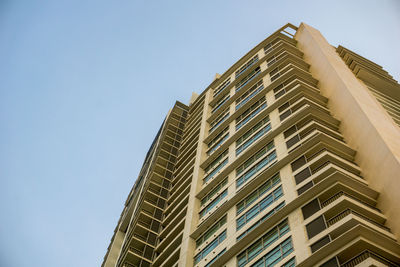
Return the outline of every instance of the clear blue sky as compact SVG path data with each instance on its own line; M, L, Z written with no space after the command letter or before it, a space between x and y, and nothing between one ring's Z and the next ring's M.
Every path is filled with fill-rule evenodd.
M249 50L273 32L288 22L298 25L303 21L319 29L333 46L341 44L385 67L396 79L400 79L400 1L394 1L211 1L107 1L95 0L36 1L0 0L0 141L0 173L1 177L0 198L0 266L9 267L61 267L100 266L127 195L136 178L148 148L166 113L176 100L187 103L192 91L201 92L208 86L216 72L222 73Z

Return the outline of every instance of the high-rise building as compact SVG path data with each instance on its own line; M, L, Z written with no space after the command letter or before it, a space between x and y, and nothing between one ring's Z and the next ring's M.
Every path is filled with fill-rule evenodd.
M317 30L305 24L298 27L287 24L260 43L215 80L199 95L194 94L188 105L177 102L167 115L147 154L141 171L127 199L103 263L104 267L163 266L345 266L400 266L400 120L400 86L382 67L341 46L336 48L330 45Z

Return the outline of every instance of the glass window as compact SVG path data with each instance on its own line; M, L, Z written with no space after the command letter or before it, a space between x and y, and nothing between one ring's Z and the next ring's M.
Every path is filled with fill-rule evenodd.
M229 93L227 94L223 97L222 98L222 99L218 101L212 109L211 114L215 113L220 107L230 99L230 97Z
M207 267L211 266L211 264L215 262L221 255L225 253L226 249L227 248L223 249L220 253L219 252L217 256L213 258L210 262L205 265L205 267Z
M277 200L283 195L282 188L280 185L276 190L268 195L258 203L256 204L250 209L242 216L238 219L237 220L237 230L238 230L242 227L258 214L262 211L268 207Z
M226 239L226 230L225 230L208 245L194 257L194 264L196 264L198 263L204 258L220 244Z
M206 183L207 182L214 177L216 173L219 173L217 172L228 163L228 158L226 159L219 165L208 175L203 179L203 183Z
M262 90L264 89L264 87L262 79L259 81L246 92L235 101L236 103L236 105L235 110L237 110L246 103L250 100Z
M226 221L226 214L224 217L215 224L209 229L201 236L196 241L196 247L199 247L205 241L212 236L213 236L214 233L224 225L225 225Z
M220 139L228 132L229 128L230 127L227 127L221 131L217 136L212 139L214 140L211 140L208 144L208 148L209 148L215 145L219 140Z
M265 108L267 107L267 105L265 97L263 97L255 103L249 108L240 115L236 120L236 131L238 130L247 123L253 118L260 112Z
M237 92L261 73L261 69L259 66L252 71L245 77L238 82L235 86L236 87L235 92Z
M202 205L203 205L210 199L222 188L227 184L227 178L225 178L225 179L210 191L210 193L208 193L203 199L202 197L201 204Z
M289 261L282 265L282 267L295 267L296 263L295 258L294 256L293 258L289 260Z
M239 240L245 236L254 229L262 222L266 220L270 217L276 212L284 206L285 206L285 201L282 202L269 212L247 229L239 236L238 235L237 240ZM280 231L279 234L282 235L289 231L289 227L284 225L283 224L279 230Z
M272 193L271 195L270 195L262 200L260 203L260 207L262 210L269 206L270 205L271 205L274 200Z
M250 220L251 219L259 213L259 207L257 206L255 206L252 208L247 212L246 213L246 221Z
M241 176L236 180L236 186L237 188L241 187L244 183L252 178L252 177L266 166L271 163L272 161L276 159L276 152L275 150L272 152L250 168ZM243 166L241 166L237 169L237 173L236 175L240 174L246 168L240 169ZM239 168L239 172L238 174L238 170Z
M270 247L274 242L280 238L284 234L279 233L278 228L281 226L276 226L262 237L256 241L251 245L244 251L237 256L238 267L244 266L258 255L264 250ZM289 237L270 251L253 265L251 266L264 266L272 266L284 258L288 255L293 251L293 245L292 247L291 237ZM285 220L280 224L287 224L287 220Z
M227 79L216 89L215 88L213 96L214 98L218 95L226 88L227 88L231 81L230 77Z
M229 108L227 108L224 112L220 114L217 118L213 120L214 121L210 123L210 126L209 133L213 132L216 128L220 125L228 118L230 114L229 113Z
M235 72L235 78L237 78L248 69L253 65L259 60L258 55L256 55L252 58L242 66Z
M237 156L251 145L258 140L263 136L268 133L271 129L271 127L270 123L263 127L259 130L258 129L263 125L261 123L265 120L263 120L251 129L244 135L240 138L238 140L236 143L237 148L236 149L236 156ZM246 138L244 143L242 143L243 141L242 137ZM254 132L257 131L258 130L258 132ZM248 137L251 136L250 138Z
M223 193L217 197L208 205L203 209L199 212L200 218L204 217L207 213L213 209L223 198L227 196L227 189L225 189Z
M252 245L248 250L248 261L250 261L254 258L261 252L263 247L262 242L262 240L259 240L259 241Z

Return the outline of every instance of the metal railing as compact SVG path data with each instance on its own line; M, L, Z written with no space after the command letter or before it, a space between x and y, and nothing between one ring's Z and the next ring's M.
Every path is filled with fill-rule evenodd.
M350 214L351 214L351 210L349 209L347 209L345 210L328 220L327 223L328 227L329 227L341 220Z
M350 209L346 209L337 215L328 220L327 223L328 227L329 227L341 220L350 214L353 214L364 219L373 224L377 226L390 232L390 229L387 227L365 216L357 212Z
M364 261L369 258L375 259L376 260L380 262L389 266L400 266L395 264L389 260L383 257L368 250L366 250L364 251L358 255L344 263L339 266L344 267L352 267L356 266Z
M371 208L380 212L380 210L374 206L354 196L343 191L341 191L337 193L323 202L321 203L321 207L324 207L330 204L342 196L346 196L357 201L362 203L366 205Z

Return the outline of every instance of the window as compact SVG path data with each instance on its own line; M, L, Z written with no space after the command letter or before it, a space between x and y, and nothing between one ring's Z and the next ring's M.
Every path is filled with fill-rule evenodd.
M296 185L300 183L306 179L311 176L311 172L309 167L308 167L304 169L298 173L294 176L296 184Z
M320 205L318 199L315 199L313 200L304 206L302 207L302 211L304 220L306 219L315 213L320 210Z
M223 199L227 196L227 189L226 189L218 196L208 205L202 210L200 211L199 216L201 218L203 217L210 211Z
M296 261L294 256L292 259L291 259L287 262L280 267L295 267L296 265Z
M249 195L243 200L236 205L237 212L235 213L238 215L253 203L260 197L262 196L270 190L276 185L280 183L280 179L279 172L269 179L262 185Z
M331 259L320 266L321 267L338 267L340 266L338 262L337 257L335 257Z
M203 178L203 184L207 183L210 180L225 166L228 162L228 158L227 158L222 162L210 173Z
M244 251L237 256L238 267L244 266L257 256L263 251L270 247L273 243L289 231L289 226L287 220L285 220L275 227L251 245ZM290 254L293 249L290 237L284 241L264 256L260 261L264 263L266 258L270 265L267 264L266 266L274 266L273 261L268 261L272 259L277 259L276 254L277 256L279 251L280 260ZM253 266L258 266L259 261Z
M220 253L211 260L209 260L211 261L204 266L207 267L211 266L211 264L215 262L219 257L225 253L226 249L225 247Z
M297 129L296 125L295 125L291 127L285 131L284 131L283 135L284 134L285 139L286 139L297 131Z
M280 120L282 121L288 117L292 114L292 109L291 111L289 102L286 102L285 104L278 108L278 109L280 113Z
M265 96L264 96L245 111L236 119L236 131L238 130L253 118L261 111L265 108L267 107Z
M207 173L215 167L222 159L228 155L228 149L226 150L222 153L215 159L209 164L208 165L205 169L205 173Z
M235 86L235 92L237 92L261 73L261 69L259 66L252 71L245 77L238 82Z
M203 205L209 200L221 189L227 184L227 178L226 178L221 182L208 193L201 201L201 205Z
M269 122L269 116L258 123L252 128L239 138L236 142L236 156L237 156L246 149L263 136L268 133L271 129L271 125Z
M331 241L330 236L328 235L324 237L319 240L310 246L311 248L312 253L313 253L327 244Z
M241 239L263 222L269 218L279 210L283 207L285 206L285 201L283 201L274 208L260 219L257 221L247 229L239 236L238 235L237 240L239 240Z
M277 60L275 56L273 56L267 59L267 66L269 67L274 64Z
M211 112L211 114L215 113L220 107L230 99L230 95L229 93L227 94L216 103Z
M272 47L272 43L268 43L264 48L264 53L266 54L270 52L273 48Z
M272 82L280 77L280 75L279 68L275 68L274 70L269 73L271 82Z
M287 138L286 142L287 149L289 149L293 146L298 142L300 141L300 137L299 134L297 134L293 136L291 136L297 132L297 128L295 124L294 126L293 126L284 132L284 136L286 140ZM289 137L291 138L288 139L288 137Z
M294 172L298 169L302 167L303 165L307 163L306 158L303 156L302 156L293 162L291 164L292 171Z
M235 78L237 78L248 69L253 65L259 60L258 55L256 55L252 58L241 67L240 68L240 69L235 72Z
M311 181L309 182L303 186L298 189L297 191L298 195L300 195L304 193L306 191L313 186L313 181Z
M200 252L194 257L194 264L196 264L198 263L204 258L220 244L226 239L226 230L225 230Z
M236 176L240 175L240 174L256 161L264 155L270 150L275 147L274 146L273 141L266 146L262 148L254 154L249 158L242 164L236 169Z
M236 105L235 110L237 110L251 99L261 91L264 87L262 79L259 81L246 92L240 97L236 100Z
M274 266L287 256L293 251L293 246L291 240L291 238L289 238L283 242L277 247L268 253L261 259L254 264L254 266L263 266L270 267Z
M288 140L286 142L287 149L289 149L293 146L300 141L300 137L298 134L294 136Z
M213 98L214 96L214 98L224 90L229 85L231 81L230 77L224 81L219 87L216 87L218 88L214 90Z
M311 222L306 225L307 235L308 233L308 238L310 239L324 230L326 227L325 221L323 216L322 215L320 216Z
M242 186L243 184L249 180L257 173L265 167L268 166L268 167L272 166L273 163L275 163L276 156L276 152L275 150L269 154L261 160L256 164L240 177L236 180L236 187L238 188Z
M229 127L227 127L223 130L207 144L209 149L207 152L208 157L210 155L222 145L229 137Z
M214 121L210 123L210 126L209 133L213 132L216 128L220 125L228 118L230 114L229 113L229 108L226 109L226 110L215 119L214 120Z
M226 215L221 219L210 228L201 236L196 240L196 247L198 247L204 243L209 238L213 236L215 232L216 232L224 225L225 225L227 220Z
M286 93L286 90L284 89L284 85L283 83L273 89L275 99L277 99Z
M251 208L236 220L236 226L237 230L241 229L246 224L257 215L270 206L281 197L283 196L282 186L277 187L275 190L260 201L257 203Z

